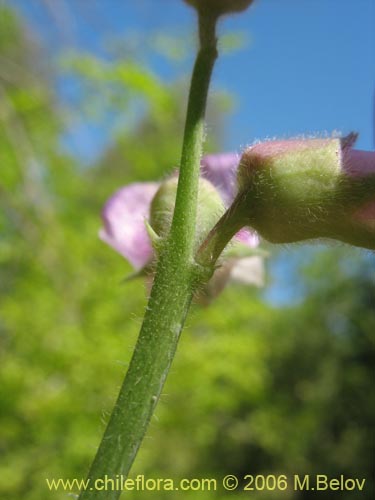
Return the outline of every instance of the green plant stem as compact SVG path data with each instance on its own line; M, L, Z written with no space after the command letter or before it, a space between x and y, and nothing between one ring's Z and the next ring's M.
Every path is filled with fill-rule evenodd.
M139 336L129 368L102 440L88 475L92 490L81 491L80 500L93 499L115 500L119 498L122 491L98 490L96 486L103 487L105 478L126 477L137 453L160 395L174 356L180 334L188 311L195 286L199 285L196 280L193 258L193 247L195 235L200 158L204 133L204 118L208 91L213 65L217 56L215 30L216 19L203 18L200 15L200 38L201 44L194 68L190 89L175 210L170 234L165 243L160 256L152 290Z
M171 228L170 240L176 244L176 248L182 255L182 260L189 265L193 256L197 206L198 188L204 129L204 117L210 79L214 63L217 57L216 38L215 33L216 19L199 15L200 48L193 71L188 104L182 151L180 169L175 208Z
M243 199L243 193L240 193L236 198L232 204L215 225L199 248L195 257L195 261L204 268L209 269L213 267L225 247L235 234L246 225L246 221L240 215L240 209Z

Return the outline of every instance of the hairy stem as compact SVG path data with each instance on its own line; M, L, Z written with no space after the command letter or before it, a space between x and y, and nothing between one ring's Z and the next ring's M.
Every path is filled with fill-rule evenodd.
M217 55L215 29L216 19L199 16L200 46L193 72L189 98L184 136L176 201L170 236L170 241L173 241L181 255L183 263L189 265L192 260L193 254L196 220L198 188L200 169L200 162L204 132L204 117L211 73Z
M104 486L105 477L114 479L119 475L126 477L130 469L144 436L168 374L194 290L197 285L194 275L193 255L195 235L200 159L204 133L204 118L208 91L213 65L217 56L215 30L216 19L200 16L200 47L195 64L191 82L183 144L178 187L174 214L171 230L160 256L152 290L139 336L127 374L97 453L88 475L90 482L88 490L81 492L80 500L99 499L114 500L119 498L121 491L112 491Z
M195 260L198 264L208 269L213 267L227 244L239 230L245 226L246 222L240 217L238 212L243 200L244 195L240 193L229 208L222 216L207 236L196 253Z

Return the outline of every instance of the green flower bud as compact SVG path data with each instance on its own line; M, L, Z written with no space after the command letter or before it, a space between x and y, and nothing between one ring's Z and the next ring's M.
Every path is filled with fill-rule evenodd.
M189 4L195 8L203 14L209 14L214 17L218 17L224 14L243 11L250 6L253 2L253 0L185 0L185 2Z
M202 243L204 239L220 217L224 211L223 203L220 195L214 186L207 180L200 178L199 183L198 198L196 248ZM150 225L157 235L162 238L168 234L171 224L175 201L177 188L178 178L171 178L161 184L151 203L150 212Z

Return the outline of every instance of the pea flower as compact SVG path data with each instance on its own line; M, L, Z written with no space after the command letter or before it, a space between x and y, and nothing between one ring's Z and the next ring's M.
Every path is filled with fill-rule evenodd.
M153 182L133 183L121 188L112 195L103 208L102 215L104 226L99 233L99 237L123 256L133 267L138 274L146 274L152 271L158 242L153 241L153 232L156 238L165 235L171 220L178 177L174 176L163 182ZM197 246L234 199L236 192L236 175L239 159L238 154L226 153L227 154L208 155L203 158L201 164L201 176L198 200L197 231L201 236L197 242ZM228 281L235 281L250 285L262 286L263 282L263 260L258 249L259 239L254 231L244 228L237 233L226 250L221 265L217 268L209 282L199 294L200 302L207 302L220 293Z
M375 250L375 152L353 150L356 134L351 134L344 138L310 139L297 139L263 142L247 149L242 156L238 170L239 193L237 199L236 216L240 225L249 225L267 240L276 243L289 243L318 238L325 238L337 240L356 246Z

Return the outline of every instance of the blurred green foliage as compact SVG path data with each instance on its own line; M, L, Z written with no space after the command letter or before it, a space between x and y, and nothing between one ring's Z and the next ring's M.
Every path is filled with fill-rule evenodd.
M1 388L0 497L8 500L66 498L67 492L48 492L44 478L83 478L96 449L130 358L146 302L142 281L120 284L130 269L127 263L98 240L99 214L104 200L124 182L160 178L178 164L183 118L182 87L166 85L134 59L108 64L87 56L75 60L76 77L126 111L136 100L144 106L141 119L122 131L95 166L84 170L77 160L63 152L60 140L65 128L50 76L43 74L38 65L40 50L26 36L21 24L10 10L0 9L0 295ZM242 286L228 287L210 308L194 307L163 395L133 471L149 477L221 477L227 474L323 474L367 479L365 492L339 492L342 499L373 499L373 475L375 402L374 391L374 283L369 271L371 260L367 254L338 247L311 252L311 263L299 269L298 279L303 291L300 300L282 308L268 303L261 293ZM227 493L220 491L183 494L199 499L248 497L248 493ZM252 498L311 498L311 492L253 493ZM210 110L219 126L212 134L220 145L221 112ZM154 497L156 492L128 493L127 498ZM95 106L95 91L86 94L85 107ZM330 500L332 493L320 492L319 498ZM173 494L158 492L160 498L172 498Z

